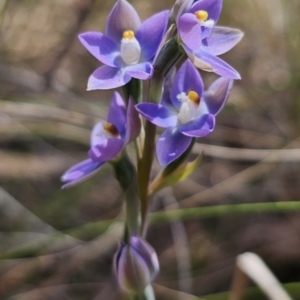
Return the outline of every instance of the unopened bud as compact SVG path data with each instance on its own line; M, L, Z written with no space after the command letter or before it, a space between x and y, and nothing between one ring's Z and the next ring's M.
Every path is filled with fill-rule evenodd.
M193 0L177 0L174 5L172 9L170 14L170 18L174 20L174 21L176 24L178 20L181 15L189 10L193 3Z
M155 251L146 241L141 238L136 236L131 236L129 244L122 244L119 249L115 256L114 262L117 279L121 288L127 292L134 293L142 293L145 289L159 272L159 265L157 256Z

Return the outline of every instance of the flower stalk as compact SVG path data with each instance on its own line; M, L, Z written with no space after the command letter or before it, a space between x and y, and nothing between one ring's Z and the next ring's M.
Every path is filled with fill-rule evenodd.
M131 161L126 151L124 149L119 158L112 161L111 162L115 172L115 176L119 183L123 191L125 199L125 221L127 228L128 232L128 236L135 235L139 234L140 222L140 204L138 192L137 180L137 176L136 172L135 167ZM126 236L124 240L127 240Z

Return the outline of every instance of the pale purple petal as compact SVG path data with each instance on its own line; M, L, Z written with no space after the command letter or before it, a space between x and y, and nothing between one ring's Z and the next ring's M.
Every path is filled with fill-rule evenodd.
M210 34L207 37L203 42L205 46L206 51L214 55L220 55L227 52L228 51L234 47L242 38L244 34L239 30L225 27L214 27Z
M194 120L179 127L179 131L186 136L191 137L203 137L208 135L213 131L215 124L215 119L214 115L208 114L204 115L203 115L197 119Z
M201 46L202 42L202 38L201 37L202 33L201 27L198 20L195 15L190 13L187 13L180 17L178 26L178 30L181 38L184 44L194 51L199 49Z
M106 35L110 37L113 40L119 45L121 41L122 37L124 31L131 30L135 32L137 31L141 23L140 19L136 11L131 4L130 4L125 0L118 0L111 12L108 18L106 29Z
M164 167L179 157L189 146L193 138L183 135L176 127L174 128L170 128L165 131L159 138L156 145L156 151L158 160L160 164Z
M225 105L228 99L231 90L233 85L233 80L227 78L221 77L212 83L212 84L206 92L205 90L204 96L204 100L208 108L210 114L217 115L222 109Z
M137 64L128 66L125 69L125 73L134 78L142 80L146 80L152 77L153 71L153 67L151 63L147 62Z
M221 76L233 79L241 79L241 77L239 73L233 68L231 66L221 59L211 54L203 49L200 50L195 53L194 52L195 57L193 57L193 63L195 66L207 71L213 72ZM189 57L190 57L189 53L187 53Z
M182 65L175 76L173 84L171 91L171 100L174 106L178 109L179 109L182 103L177 99L178 95L183 92L187 94L189 91L193 91L197 92L200 98L203 92L203 82L199 72L198 71L190 61L191 60L186 60Z
M177 113L172 111L166 107L160 104L150 103L142 103L135 106L137 110L141 115L152 123L158 126L166 128L176 126L178 119Z
M148 61L154 57L160 43L165 33L168 20L168 11L163 11L156 14L151 17L142 23L136 34L136 37L140 44L142 52L142 60Z
M113 97L111 101L107 119L108 122L114 124L117 128L121 136L124 136L125 132L126 122L126 109L125 104L122 98L118 92L114 92Z
M90 159L87 159L75 165L65 172L63 176L61 177L61 181L65 183L62 187L62 189L68 188L76 185L92 177L95 173L99 171L99 170L103 164L104 163L95 162Z
M119 67L123 65L122 61L120 57L120 51L116 43L108 37L99 32L87 32L79 35L78 37L80 41L83 45L93 56L104 64L113 67Z
M129 100L127 111L127 115L126 120L127 118L126 127L126 135L124 141L124 145L126 145L136 139L140 133L141 127L141 122L138 113L135 108L133 99L131 97Z
M88 153L89 156L93 161L98 162L105 162L110 160L116 156L122 149L124 145L123 141L121 139L117 138L107 138L109 139L104 139L101 143L91 147Z
M115 68L108 66L101 66L93 72L90 76L88 80L88 85L87 90L108 89L116 88L124 85L130 81L131 77L130 75L125 72L123 68Z

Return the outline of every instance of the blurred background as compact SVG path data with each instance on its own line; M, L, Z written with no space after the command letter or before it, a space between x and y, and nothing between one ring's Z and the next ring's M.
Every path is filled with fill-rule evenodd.
M92 126L105 117L112 91L86 91L87 77L100 65L77 40L77 34L86 31L104 31L106 20L115 0L0 0L0 251L0 299L28 300L55 299L121 299L112 272L112 260L122 228L112 222L122 212L122 195L110 165L105 166L96 177L70 190L61 190L60 176L67 168L85 158ZM218 116L216 131L210 136L200 140L191 155L191 159L204 150L204 159L197 171L187 180L158 194L153 204L153 211L225 204L296 201L300 200L300 71L298 15L300 11L300 2L296 0L225 0L219 25L235 27L243 31L245 36L238 46L222 57L241 73L242 80L236 82L227 106ZM221 295L205 296L229 290L237 255L247 251L255 252L266 262L282 283L300 282L300 212L262 213L258 211L250 214L235 214L182 221L151 224L147 238L157 251L161 265L161 272L154 287L159 299L199 299L188 294L207 299L223 299ZM142 20L161 10L171 8L174 0L132 1ZM207 85L216 78L213 74L202 73ZM157 173L159 169L157 162L152 173ZM259 295L254 299L265 299Z

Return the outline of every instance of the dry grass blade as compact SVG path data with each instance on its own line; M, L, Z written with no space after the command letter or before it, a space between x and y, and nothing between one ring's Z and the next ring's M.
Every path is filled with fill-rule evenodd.
M267 295L270 300L293 300L282 287L280 283L274 275L263 261L259 256L251 252L247 252L238 256L236 261L237 269L235 275L233 279L232 289L228 300L241 300L242 298L243 292L247 284L247 280L245 276L249 278L259 286L263 292Z

